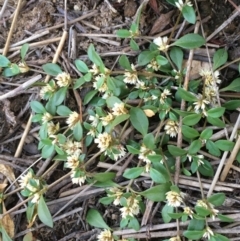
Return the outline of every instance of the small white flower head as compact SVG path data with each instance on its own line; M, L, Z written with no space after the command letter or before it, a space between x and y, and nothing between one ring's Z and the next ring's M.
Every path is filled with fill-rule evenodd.
M207 205L206 201L202 200L197 200L196 206L199 206L203 208L208 209L208 205Z
M135 86L136 90L137 89L145 90L149 88L145 85L145 82L141 81L137 81L136 85Z
M99 117L97 113L95 116L91 115L89 117L90 122L91 120L91 124L93 127L97 127L97 126L99 122Z
M148 164L148 163L152 163L151 162L148 158L149 155L155 155L156 153L152 150L148 149L143 143L140 148L140 152L138 158L144 162Z
M67 119L66 122L68 125L70 129L74 129L73 128L79 120L79 115L78 113L74 111L74 112L71 113Z
M74 141L70 140L68 140L63 146L63 148L69 156L70 155L74 155L79 156L82 152L81 147L82 149L82 145L81 142Z
M177 236L170 238L169 241L181 241L181 238L178 236Z
M201 109L201 111L206 117L207 115L207 113L205 109L206 108L206 104L207 106L210 102L200 94L198 94L198 99L197 101L193 103L195 112L198 113L199 113Z
M180 70L178 72L175 68L173 71L174 78L177 80L181 78L180 77L182 76L182 74Z
M124 107L124 103L120 102L122 103L114 103L114 105L112 109L112 114L115 116L119 116L125 114L129 113L128 112L126 108Z
M19 184L21 188L25 188L27 185L30 179L33 178L33 175L31 171L29 171L26 175L22 175L20 179L19 180Z
M106 82L106 76L103 74L99 74L101 75L96 76L95 81L93 84L94 89L95 89L102 93L105 93L108 89Z
M192 4L189 0L185 0L185 2L182 1L184 0L178 0L178 2L175 2L177 8L181 11L182 11L183 7L186 6L186 5L191 7L192 5Z
M28 66L25 62L20 62L18 65L19 69L21 73L25 73L29 71L30 68Z
M53 117L50 113L46 112L45 112L42 117L42 120L43 124L44 124L50 121L50 119L51 121Z
M147 66L147 68L152 69L155 71L158 71L159 70L161 66L158 64L156 60L152 60Z
M206 98L206 100L208 100L213 106L216 105L217 101L217 97L219 90L218 92L218 87L216 86L205 86L204 90L204 94Z
M150 171L151 166L152 166L151 162L147 162L145 166L144 167L146 173L149 173Z
M54 78L57 80L57 85L60 87L65 87L71 84L72 81L70 75L68 73L64 72L63 72L59 74Z
M202 165L203 163L204 165L203 158L204 160L204 156L202 155L196 155L198 166Z
M194 212L192 211L190 207L184 207L184 213L188 215L192 220L193 218L193 216Z
M56 134L59 130L60 128L59 122L56 124L55 124L51 121L52 122L48 122L47 125L47 131L49 136Z
M101 152L103 152L108 149L111 145L112 141L112 136L109 134L105 132L104 133L100 133L97 137L98 138L95 138L94 142L98 144L98 148L99 148Z
M34 192L38 191L38 189L40 185L40 181L38 179L34 179L35 183L35 185L34 186L29 183L31 182L28 182L27 186L26 184L26 189L27 189L32 193L36 193Z
M210 227L206 227L205 232L203 235L203 238L208 238L206 239L210 240L211 236L214 236L214 234L212 230L211 231Z
M124 147L120 144L113 146L112 149L113 159L117 161L119 159L125 156L126 155L126 151Z
M31 199L31 203L33 203L37 204L38 203L40 198L40 194L39 193L35 193L33 196L32 201Z
M161 93L160 102L162 104L164 104L166 99L167 99L167 97L171 95L171 92L167 89L163 89L165 90Z
M126 77L122 80L127 84L131 84L134 85L138 84L136 83L139 82L137 72L134 65L132 63L131 66L132 71L125 70L127 71L124 73L124 77Z
M164 128L164 130L167 132L165 133L171 136L169 137L176 137L177 135L179 130L179 126L178 122L172 120L168 120Z
M73 177L75 176L74 171L71 175L72 183L74 184L78 184L80 186L85 183L86 179L86 176L77 177Z
M169 206L175 207L179 207L183 201L183 200L179 193L178 193L174 191L170 191L166 193L166 198Z
M138 215L140 211L139 202L138 198L135 196L130 196L127 200L127 205L132 208L131 213L134 215Z
M219 211L220 210L214 209L214 205L210 203L206 200L198 200L196 204L196 206L199 206L208 210L211 211L211 216L214 221L216 219L214 218L218 215Z
M110 194L109 192L108 197L114 197L113 205L114 204L116 206L120 204L120 200L123 194L123 192L119 189L116 187L114 187L112 188L109 189Z
M98 240L99 241L114 241L113 235L112 234L110 230L106 230L106 229L103 231L97 236Z
M120 208L122 218L124 219L128 217L126 216L130 216L133 217L132 208L128 206Z
M94 75L98 75L100 72L99 67L95 64L93 64L91 69L88 71Z
M220 84L221 82L221 80L219 78L220 73L221 72L217 71L212 72L211 70L207 69L201 69L199 72L199 73L203 78L205 82L205 85L208 86L216 86L216 84Z
M89 135L93 137L97 137L96 136L97 133L95 128L92 128L88 131L87 135Z
M161 51L165 51L164 52L168 50L169 46L167 43L168 43L168 37L164 36L166 37L157 37L156 40L155 38L153 42L157 45L159 50Z
M79 166L79 155L74 154L72 155L67 157L66 167L74 170Z
M106 126L111 123L114 119L114 117L112 113L109 113L105 116L100 118L101 122L102 120L102 125L105 126Z

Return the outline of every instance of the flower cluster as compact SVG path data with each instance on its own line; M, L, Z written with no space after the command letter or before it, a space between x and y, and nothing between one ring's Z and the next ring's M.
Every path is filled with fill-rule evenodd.
M165 127L164 128L165 132L166 130L166 134L170 135L170 137L176 137L178 133L179 129L179 125L177 121L174 121L169 119L166 123Z
M134 215L138 215L140 211L139 202L139 200L140 196L137 196L133 195L127 198L127 205L121 208L120 209L122 218L124 219L128 218L128 216L134 217Z
M60 87L65 87L70 85L72 81L70 75L68 73L64 72L60 73L54 78L57 80L57 85Z
M112 234L110 230L105 229L106 230L102 231L98 236L97 235L98 241L114 241L113 235Z
M146 163L145 170L147 172L151 171L150 170L151 164L151 162L148 157L150 155L155 155L156 153L152 150L148 149L143 143L140 148L140 150L138 158L144 162Z
M182 197L181 196L178 192L172 191L170 191L166 193L166 197L168 205L174 207L179 207L183 201Z
M44 187L44 183L40 182L40 180L36 177L35 176L33 171L32 170L28 170L30 171L25 175L21 176L21 177L19 180L19 184L22 189L21 194L26 197L34 197L31 199L31 203L38 203L40 198L40 192Z
M175 2L177 8L181 11L182 11L184 6L190 6L191 8L192 4L189 0L185 0L185 2L182 1L184 0L177 0L179 1Z
M218 215L219 211L220 210L214 209L214 205L210 203L206 200L198 200L196 206L198 206L208 210L211 212L211 216L214 221L216 219L214 218Z
M159 50L164 52L168 50L169 47L168 42L168 37L164 36L166 37L158 37L153 41L155 45L156 44L157 45Z
M192 104L195 105L194 109L196 113L200 113L201 110L201 113L205 116L207 116L206 107L210 102L204 97L200 94L199 93L197 98L199 99L197 101Z

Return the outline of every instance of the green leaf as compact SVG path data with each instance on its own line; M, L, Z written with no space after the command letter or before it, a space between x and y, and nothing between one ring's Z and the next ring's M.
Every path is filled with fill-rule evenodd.
M112 96L106 99L107 107L109 108L113 108L115 103L119 103L119 104L123 102L118 98L114 96Z
M207 115L210 117L215 118L221 117L224 113L225 112L225 108L223 107L215 107L217 108L213 108L207 111Z
M41 222L50 227L53 228L53 222L51 214L48 208L42 195L41 194L37 208L37 210L38 216L41 221Z
M215 142L216 145L220 150L225 151L231 151L234 147L235 143L231 141L227 140L219 140Z
M174 207L170 206L167 204L166 203L162 209L161 214L162 212L162 216L164 223L169 223L171 220L172 219L169 215L169 213L173 213L174 211Z
M88 56L91 61L98 66L99 66L101 72L104 73L104 69L105 67L101 58L97 52L96 52L93 44L90 44L90 45L87 52L88 54Z
M144 171L144 167L133 167L135 168L131 168L124 171L123 176L124 177L128 179L134 179L140 176Z
M52 157L50 156L54 153L54 149L55 151L54 145L45 145L42 149L41 154L43 158L47 158Z
M139 154L140 152L140 151L132 146L128 145L126 146L128 151L133 154Z
M10 65L10 67L4 69L3 72L3 76L6 77L11 77L16 75L20 73L20 72L19 68L17 64L14 63Z
M158 55L157 57L156 55L156 62L161 66L166 65L168 62L167 58L163 57L165 56Z
M185 214L183 213L171 213L169 212L168 214L171 218L176 219L182 218L181 217Z
M148 189L144 191L139 193L141 195L150 200L155 202L164 201L166 198L166 192L170 191L170 189L171 183L163 183L165 184L161 184Z
M196 15L194 10L192 6L184 5L182 9L182 13L184 18L185 18L185 20L192 24L195 24L196 20Z
M132 228L137 231L140 229L140 225L137 219L138 218L132 217L131 216L128 226L130 228Z
M174 47L170 49L170 55L171 59L176 66L178 70L181 70L182 69L183 57L183 51L178 47Z
M187 152L187 151L180 148L176 146L172 145L168 145L167 147L169 152L170 152L171 155L176 156L182 156L186 154Z
M128 70L132 70L131 65L129 61L129 60L126 55L121 55L121 57L119 59L119 63L121 67Z
M199 132L195 129L185 125L183 125L181 129L184 136L190 139L191 139L195 138L199 136Z
M211 210L205 208L200 206L195 206L194 208L197 214L203 217L205 217L211 214Z
M225 123L218 118L213 118L209 116L208 115L207 120L208 122L213 125L219 127L223 127L221 128L225 127Z
M218 193L211 195L208 199L207 197L208 202L209 202L215 206L221 206L224 202L226 198L226 197L224 193Z
M61 116L69 116L72 112L67 106L61 105L57 107L57 114Z
M139 50L139 46L138 45L135 41L135 40L131 38L130 42L130 46L132 50L137 51Z
M223 88L219 90L220 92L227 91L231 91L240 92L240 78L237 78L233 80L228 86Z
M190 102L194 102L198 100L196 96L182 88L178 88L177 93L178 91L178 93L182 99Z
M32 232L28 232L23 238L23 241L33 241L33 237Z
M12 241L12 239L10 238L3 225L2 224L0 228L2 235L2 239L0 240L7 241ZM7 224L8 226L8 223Z
M23 59L24 61L27 52L29 48L29 44L27 43L26 43L21 47L20 52L22 61Z
M234 219L231 218L225 215L219 214L218 215L217 217L222 221L225 222L234 222Z
M83 85L86 81L85 80L84 76L83 76L79 78L78 78L75 83L74 85L74 89L76 89Z
M205 220L192 219L192 221L191 219L188 226L188 230L192 230L190 231L196 230L200 231L204 229L205 225Z
M205 231L204 230L202 231L191 231L187 230L189 231L184 231L183 234L186 238L193 240L199 240L203 235Z
M206 145L206 147L210 154L215 155L213 156L218 156L218 158L221 154L221 152L214 142L210 140L207 140Z
M229 110L234 110L240 107L240 100L231 100L229 101L224 103L222 106Z
M80 141L82 139L83 135L83 129L81 124L80 121L78 121L73 128L73 135L75 139L75 140Z
M52 63L46 63L48 64L44 64L42 67L45 73L52 76L56 76L61 73L63 72L60 67L59 65Z
M143 110L138 107L132 107L130 111L130 119L131 123L135 129L141 133L144 137L147 133L148 131L148 127L149 125L148 119L145 114Z
M92 226L97 228L108 229L108 230L110 229L108 225L106 224L101 215L96 209L90 209L87 214L86 219L88 223Z
M0 67L7 67L12 63L7 59L9 58L4 57L6 56L0 55Z
M206 140L211 138L213 134L213 130L209 128L206 128L205 131L204 129L200 135L200 137L202 140Z
M75 64L78 70L83 73L87 73L89 70L89 69L85 63L81 60L77 59L76 61L75 59Z
M143 66L149 63L156 55L157 54L156 51L154 51L144 50L146 51L142 51L138 56L138 64L139 66Z
M31 101L30 104L31 108L35 113L39 113L42 114L46 112L45 108L44 107L40 102L36 101Z
M55 92L52 98L52 100L55 105L56 106L60 105L64 100L66 98L66 94L67 94L68 87L64 87L60 88L57 92Z
M227 59L228 59L228 55L227 51L223 48L224 49L220 49L215 52L213 58L213 70L215 70L219 67L226 63Z
M111 172L106 172L102 173L95 173L93 177L94 177L94 179L100 182L103 182L111 180L115 178L116 174L117 173Z
M163 176L165 175L163 175L157 170L153 168L150 168L150 170L149 174L152 180L156 183L166 183L168 180Z
M82 104L87 105L89 103L98 92L98 90L92 90L90 91L85 95L84 99L84 103Z
M116 35L121 38L127 38L131 36L131 32L125 29L119 29L118 31L117 29Z
M193 143L192 141L188 150L188 153L192 155L192 154L196 154L201 148L202 147L202 143L201 140L197 139L198 140L194 140Z
M127 121L125 120L129 119L130 115L128 114L122 114L124 115L116 116L112 122L111 121L110 128L112 129L116 126L124 121Z
M148 148L151 150L153 150L155 147L155 138L153 134L152 133L148 133L148 134L144 136L143 140L143 144Z
M190 171L189 171L185 168L182 169L182 170L184 174L184 175L189 176L191 176L192 175Z
M191 34L187 34L182 37L176 41L170 46L178 46L187 49L192 49L197 48L201 46L206 42L204 38L201 36L197 34L193 34L193 33Z
M105 205L109 205L110 204L114 201L115 197L102 197L104 198L100 198L99 201L101 203Z
M205 160L203 160L204 164L200 165L198 169L201 174L208 177L212 177L214 175L214 171L213 168L209 162Z
M52 115L55 115L56 113L56 106L54 102L53 98L52 98L47 102L45 107L47 112L48 112Z

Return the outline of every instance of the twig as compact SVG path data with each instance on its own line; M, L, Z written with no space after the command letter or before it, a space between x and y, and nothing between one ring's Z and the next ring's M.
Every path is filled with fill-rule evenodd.
M9 0L5 0L0 13L0 19L1 19L4 13L7 6Z

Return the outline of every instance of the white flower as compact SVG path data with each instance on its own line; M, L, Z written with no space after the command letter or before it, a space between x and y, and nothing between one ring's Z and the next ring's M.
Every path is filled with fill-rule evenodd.
M206 227L205 232L203 235L203 238L208 238L206 239L210 240L211 236L215 235L214 234L212 230L208 227Z
M33 196L32 200L30 201L33 203L38 203L40 198L40 194L39 193L35 193Z
M93 127L97 127L97 126L99 122L99 117L96 113L96 116L90 115L89 118L90 122L91 120L91 124Z
M28 183L26 186L26 188L32 193L33 193L37 191L40 184L39 180L38 179L34 179L34 180L36 184L37 187L30 185L32 184Z
M213 220L214 220L217 215L219 212L219 210L215 209L214 210L214 205L210 203L206 200L198 200L196 206L199 206L204 208L210 211L211 211L211 216Z
M93 141L96 143L98 143L98 149L99 147L101 152L102 152L106 150L110 147L112 140L112 139L111 135L105 132L106 133L103 133L99 134L95 140Z
M42 117L42 121L43 123L47 123L48 121L52 120L53 116L50 114L51 113L45 112Z
M182 11L183 7L186 6L186 5L191 7L192 5L192 4L189 0L185 0L185 3L183 3L183 0L178 0L178 2L175 2L177 8L181 11Z
M74 129L73 128L75 125L79 120L79 115L78 113L74 111L74 112L71 113L67 119L66 122L68 125L70 129Z
M114 239L112 235L110 230L106 230L106 229L103 231L97 236L98 240L99 241L114 241Z
M136 86L135 84L135 88L143 90L149 89L148 88L143 81L137 81Z
M120 208L122 218L124 219L128 217L126 216L130 216L133 217L132 208L128 206L126 207L124 207Z
M109 191L112 193L107 195L109 196L107 197L114 197L113 205L114 204L116 206L120 204L120 200L123 194L123 192L119 189L116 187L112 187L114 188L110 188Z
M63 72L59 74L54 78L57 80L57 85L60 87L64 87L70 85L71 81L71 78L69 74L65 72Z
M173 237L168 240L170 241L181 241L181 238L178 236L174 237Z
M28 66L25 62L20 62L18 65L19 69L21 73L25 73L29 71L30 68Z
M21 188L25 188L27 185L29 181L29 179L33 178L32 172L29 171L26 175L22 175L20 179L19 180L19 184Z
M91 128L88 132L87 135L89 135L93 137L97 136L96 135L96 129L95 128Z
M79 156L82 152L81 147L82 149L82 145L81 142L74 141L74 143L72 140L68 140L63 146L64 149L68 155L74 155Z
M71 175L72 182L73 184L77 184L81 186L86 180L86 175L78 177L75 177L76 173L73 171Z
M47 125L47 131L49 136L53 135L57 133L59 131L60 127L60 126L58 122L56 125L52 122L48 122Z
M102 121L102 125L105 126L107 126L114 118L113 114L109 113L107 113L109 114L104 117L101 117L100 120Z
M128 112L126 108L124 107L124 103L120 102L122 103L114 103L114 105L112 109L112 114L115 116L119 116L125 114L129 113Z
M176 122L172 120L168 120L164 128L164 130L167 132L165 133L171 136L169 137L176 137L178 133L179 129L179 124Z
M164 89L163 93L161 94L160 101L161 104L164 104L167 97L171 95L171 93L168 89Z
M74 154L72 155L67 157L66 167L68 168L75 169L79 166L79 155Z
M53 82L54 84L53 88L50 84L45 85L47 86L42 87L39 94L42 100L43 98L44 100L45 94L50 93L54 93L55 92L57 88L56 87L55 82Z
M190 207L184 207L184 213L185 213L192 219L193 219L193 215L194 213L191 209Z
M174 191L170 191L166 193L166 198L169 206L175 207L179 207L183 201L183 200L179 193L178 193Z
M112 151L113 157L113 159L117 161L118 159L123 157L124 155L125 157L126 151L124 147L122 145L118 144L119 145L116 145L111 148L115 149ZM117 154L116 152L117 150Z
M150 163L152 162L148 159L149 154L150 155L154 155L157 154L153 151L149 149L144 145L142 144L140 148L140 152L138 158L142 160L142 161L148 163L146 164Z
M210 103L207 99L203 98L204 97L200 94L198 94L198 100L192 104L195 105L194 109L196 113L199 113L200 111L201 110L204 115L207 116L207 113L205 109L207 104L208 105Z
M131 207L132 211L131 211L133 215L138 215L140 211L139 202L139 200L134 196L130 196L127 200L127 205Z
M108 89L107 85L105 81L106 80L106 76L103 74L99 74L101 75L96 76L95 81L93 84L93 87L97 90L102 93L105 93Z
M100 73L99 68L96 64L93 64L92 67L93 68L88 71L94 75L96 75Z
M199 72L199 73L203 78L205 82L205 85L208 86L215 86L216 84L220 84L221 82L221 80L219 78L220 72L218 71L214 71L214 72L208 69L201 69Z
M159 47L157 48L161 51L167 51L167 50L169 47L168 43L167 45L168 41L168 37L164 36L166 37L158 37L152 41Z
M149 68L153 69L154 71L158 71L160 69L160 65L158 64L156 60L152 60L147 66Z
M134 65L132 63L131 65L132 71L127 71L124 73L124 77L126 77L122 80L126 83L129 84L136 85L139 80L138 79L137 72Z
M217 101L217 99L218 91L219 91L217 86L213 86L209 85L211 86L205 86L204 90L204 94L206 98L206 100L208 100L211 104L212 105L216 105Z

